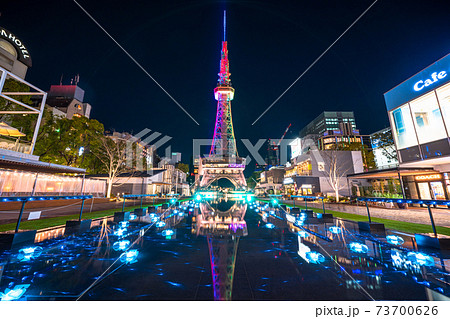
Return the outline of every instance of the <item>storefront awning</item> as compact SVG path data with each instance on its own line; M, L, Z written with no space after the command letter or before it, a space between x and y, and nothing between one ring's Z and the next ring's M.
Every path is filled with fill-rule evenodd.
M50 163L19 158L16 160L9 158L10 159L3 158L4 156L0 158L0 168L9 169L20 170L32 172L51 173L59 173L82 174L86 174L86 169L72 167Z
M381 179L394 178L398 179L399 175L402 176L406 176L423 175L428 174L439 173L431 168L403 168L397 167L399 168L392 168L388 169L378 170L354 174L348 174L346 178L353 179Z

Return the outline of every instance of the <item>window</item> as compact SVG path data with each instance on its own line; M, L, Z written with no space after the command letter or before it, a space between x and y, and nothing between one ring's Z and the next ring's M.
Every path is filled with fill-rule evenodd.
M443 86L437 89L436 91L441 109L443 118L447 128L447 130L450 129L450 83L448 84Z
M3 49L12 55L17 58L17 52L13 45L8 42L4 40L0 40L0 48Z
M411 110L419 141L422 144L442 139L447 137L441 114L434 91L410 102Z
M412 120L411 115L408 104L406 104L394 110L390 114L391 121L393 125L393 135L398 149L403 149L409 147L414 146L418 144Z

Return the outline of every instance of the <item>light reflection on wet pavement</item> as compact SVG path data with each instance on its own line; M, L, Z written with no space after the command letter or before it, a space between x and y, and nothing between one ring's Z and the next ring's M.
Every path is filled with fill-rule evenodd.
M438 300L450 297L449 278L450 260L436 252L417 250L411 235L389 231L382 237L359 232L357 224L337 219L325 223L313 214L294 215L279 208L271 208L265 203L252 203L229 201L204 201L200 203L181 203L179 207L171 207L122 224L106 218L93 226L90 231L66 236L62 230L53 230L46 241L43 233L36 244L28 249L3 251L0 256L0 299L5 300L372 300Z

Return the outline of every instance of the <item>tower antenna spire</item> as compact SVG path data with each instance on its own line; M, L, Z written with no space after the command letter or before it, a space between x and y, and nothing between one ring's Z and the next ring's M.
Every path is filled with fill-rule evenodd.
M224 29L223 31L224 35L223 40L225 43L226 39L226 10L224 10L224 14L223 23Z

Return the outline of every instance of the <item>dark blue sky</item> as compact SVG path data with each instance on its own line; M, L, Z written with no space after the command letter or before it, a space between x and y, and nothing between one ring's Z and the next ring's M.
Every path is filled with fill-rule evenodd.
M145 128L172 136L172 150L183 152L183 161L188 162L192 149L192 138L212 138L216 106L212 91L217 83L222 33L222 11L227 8L227 33L232 84L237 91L232 105L236 139L249 138L255 143L260 138L279 138L290 122L293 128L287 137L295 137L300 129L324 110L355 112L357 127L366 135L389 125L383 93L450 52L450 5L449 1L381 0L263 117L252 127L253 122L373 1L360 0L350 1L96 1L79 0L80 4L102 24L148 71L168 91L190 112L200 125L193 122L70 0L40 1L14 1L2 2L0 25L16 34L28 46L33 62L26 79L45 90L58 83L63 72L66 85L75 74L80 74L80 85L86 92L85 100L93 105L92 116L105 124L105 128L136 133ZM244 146L239 142L240 155L247 155Z

